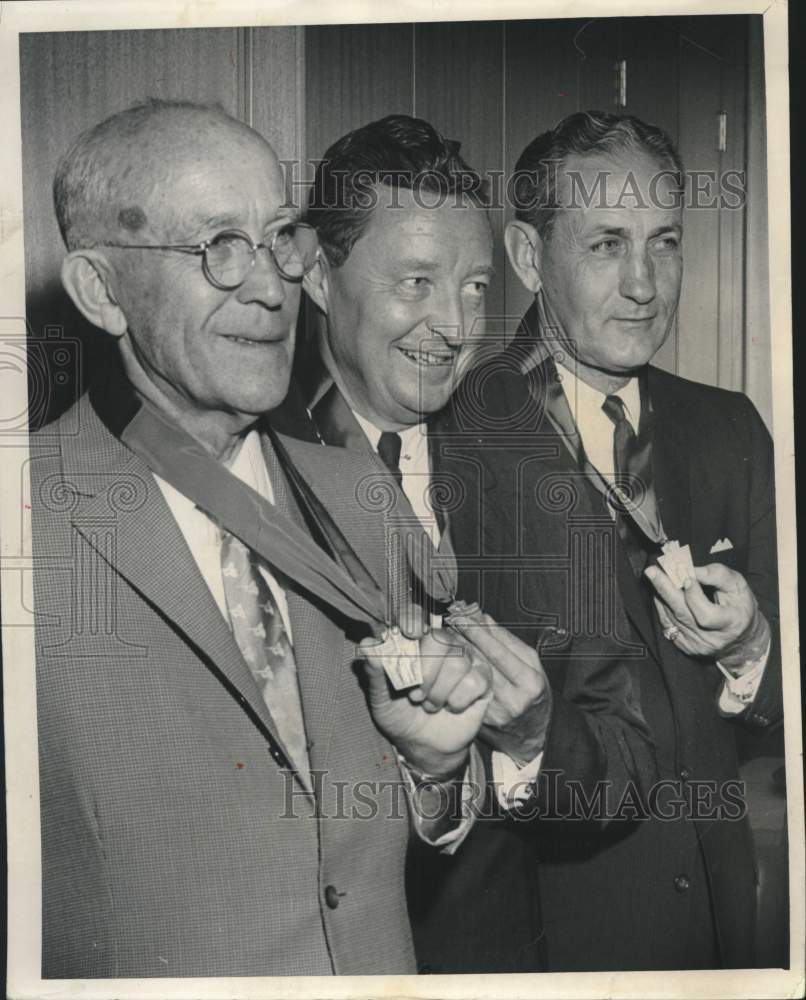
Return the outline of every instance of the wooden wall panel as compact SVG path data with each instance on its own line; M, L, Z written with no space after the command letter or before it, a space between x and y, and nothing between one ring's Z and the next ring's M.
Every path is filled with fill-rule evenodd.
M544 21L505 22L506 91L504 168L507 177L512 176L518 159L526 146L539 134L557 125L563 118L579 109L577 49L573 46L573 37L585 21L544 20ZM506 266L506 306L509 319L508 332L514 332L518 322L533 300L533 296L522 284L511 268ZM514 209L507 204L506 222L514 216Z
M355 128L392 113L412 114L413 108L413 46L414 26L409 24L381 25L311 26L305 29L306 129L308 158L321 158L328 147L341 136Z
M744 341L746 335L744 275L745 241L745 206L731 207L724 203L720 208L719 345L718 385L725 387L745 390ZM746 169L747 139L746 106L747 98L747 37L744 19L731 18L735 29L721 34L724 41L720 104L727 116L726 149L720 154L719 169L722 176L728 171L740 171Z
M461 141L461 154L474 168L483 173L503 175L504 167L504 30L502 22L446 23L417 24L415 32L415 114L426 119L446 136ZM488 320L487 329L493 335L502 332L507 314L505 295L506 256L503 246L504 211L501 206L490 213L495 243L494 260L496 275L490 287L487 309Z
M771 332L770 327L768 207L764 73L763 23L761 17L753 15L750 19L748 53L747 173L746 237L743 282L745 292L744 387L772 431Z
M90 370L93 358L100 358L101 334L83 320L62 289L59 274L64 251L52 205L52 180L59 159L79 133L111 114L149 96L220 103L230 113L237 114L242 105L239 54L240 32L236 29L182 31L73 32L53 34L29 34L21 36L22 147L27 315L30 329L38 336L48 327L62 327L68 335L78 337L85 360L84 375ZM55 415L76 396L77 384L72 378L54 392L50 416Z
M627 105L621 111L663 128L674 142L678 143L680 127L679 88L680 71L679 62L679 18L643 17L625 20L621 34L621 48L619 56L627 62ZM679 320L676 315L667 341L656 355L653 364L673 373L678 371ZM684 251L691 267L696 267L697 246L685 246Z
M617 113L616 62L622 55L622 36L625 19L613 18L601 18L583 22L575 32L572 41L578 60L580 110L599 110Z
M249 83L245 88L247 99L244 118L271 143L279 158L289 164L285 173L290 174L292 161L304 162L305 152L305 49L304 38L306 29L299 27L263 27L247 29L243 56L244 76ZM297 170L298 179L304 179L303 171Z
M625 19L621 30L619 58L627 59L627 106L616 111L632 115L664 129L674 142L678 142L678 84L679 76L677 19L665 17L642 17Z
M684 242L685 266L678 320L679 329L677 359L677 370L681 374L709 384L718 384L719 368L720 219L718 208L694 207L684 210ZM680 36L680 111L683 124L679 146L687 171L719 171L720 157L717 148L717 118L721 103L721 66L714 54L693 43L687 36Z

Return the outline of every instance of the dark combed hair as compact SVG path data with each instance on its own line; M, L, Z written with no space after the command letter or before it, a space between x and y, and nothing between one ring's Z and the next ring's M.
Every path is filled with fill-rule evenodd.
M354 130L331 145L318 165L309 199L306 218L317 230L320 243L331 263L337 267L344 262L363 231L378 200L378 184L393 189L399 187L430 193L429 203L433 204L433 195L460 200L467 198L473 204L486 208L488 195L486 181L459 156L460 143L445 138L425 120L405 115L390 115Z
M534 225L544 240L550 235L555 214L560 207L557 188L558 174L571 156L596 154L615 155L625 152L644 153L656 160L659 166L673 174L677 188L682 192L684 181L684 166L678 150L666 132L633 116L619 116L605 111L585 111L569 115L554 128L539 135L525 148L517 162L511 182L510 197L514 204L516 218Z

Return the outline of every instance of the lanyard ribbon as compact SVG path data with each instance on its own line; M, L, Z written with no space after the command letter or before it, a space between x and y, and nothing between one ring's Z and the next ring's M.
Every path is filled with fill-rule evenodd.
M633 461L645 471L639 478L638 500L633 500L624 489L609 482L593 465L587 457L566 396L556 376L556 369L550 344L554 342L567 355L574 358L569 343L545 296L541 290L535 298L535 317L538 333L534 340L534 345L520 368L524 374L542 364L544 373L546 415L560 435L564 445L595 488L605 497L612 508L629 518L641 534L653 545L661 546L668 541L662 525L651 476L652 458L652 408L643 376L638 378L641 395L641 417L638 435L639 449ZM535 335L526 325L522 332L531 338Z
M586 454L562 386L549 376L547 388L546 414L560 434L565 445L598 492L605 496L609 504L619 512L630 518L641 533L650 543L660 546L668 540L662 526L652 483L642 478L640 499L636 502L620 487L609 482L592 464ZM641 443L642 450L651 448L651 439L649 435L649 415L642 404L641 437L646 439ZM644 451L644 462L651 462L651 451Z
M393 537L403 537L405 542L403 547L412 575L427 596L436 604L450 605L456 597L458 585L458 570L456 556L450 540L449 521L445 516L445 525L438 549L434 546L401 486L383 463L362 429L337 385L331 382L328 388L320 392L310 409L310 418L320 441L329 446L351 448L364 451L372 456L390 489L395 491L395 511L387 514L387 529ZM439 475L430 475L432 495L439 500Z
M149 468L217 521L272 567L348 618L370 625L377 634L388 621L387 605L383 592L344 537L327 511L293 466L285 450L280 446L278 457L297 497L304 497L304 508L329 546L330 554L317 545L306 532L233 474L210 454L193 436L161 415L147 401L142 401L139 409L120 434L121 440L147 463ZM273 442L276 450L280 442L275 438Z

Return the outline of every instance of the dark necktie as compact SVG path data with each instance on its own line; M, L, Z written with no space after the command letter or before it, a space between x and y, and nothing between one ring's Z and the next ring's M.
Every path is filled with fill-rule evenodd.
M635 574L640 576L648 560L647 543L658 540L652 536L658 531L658 518L651 481L651 454L649 442L640 442L627 416L623 400L618 395L607 395L601 408L614 425L614 459L615 485L629 496L640 500L638 515L629 504L616 503L616 520L618 531Z
M222 578L233 635L252 673L278 731L279 736L306 785L310 788L310 776L304 724L294 652L279 609L268 584L260 571L255 554L229 532L222 530L221 547Z
M393 474L399 485L402 489L402 474L399 463L402 442L399 434L395 432L388 432L384 431L381 434L377 447L378 454L388 469Z

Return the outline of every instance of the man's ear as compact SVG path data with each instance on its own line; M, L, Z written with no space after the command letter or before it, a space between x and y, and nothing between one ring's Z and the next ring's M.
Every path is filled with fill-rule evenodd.
M76 306L89 321L115 337L121 337L128 328L127 320L115 297L112 285L112 273L108 261L101 252L91 249L79 249L69 253L63 262L61 272L62 283Z
M505 232L505 244L508 257L513 268L524 285L531 291L535 293L541 288L542 282L540 272L541 257L543 250L543 243L535 227L529 223L518 220L512 220L507 226Z
M303 288L307 294L324 314L328 315L329 295L329 265L324 252L320 247L317 253L317 260L314 266L303 279Z

